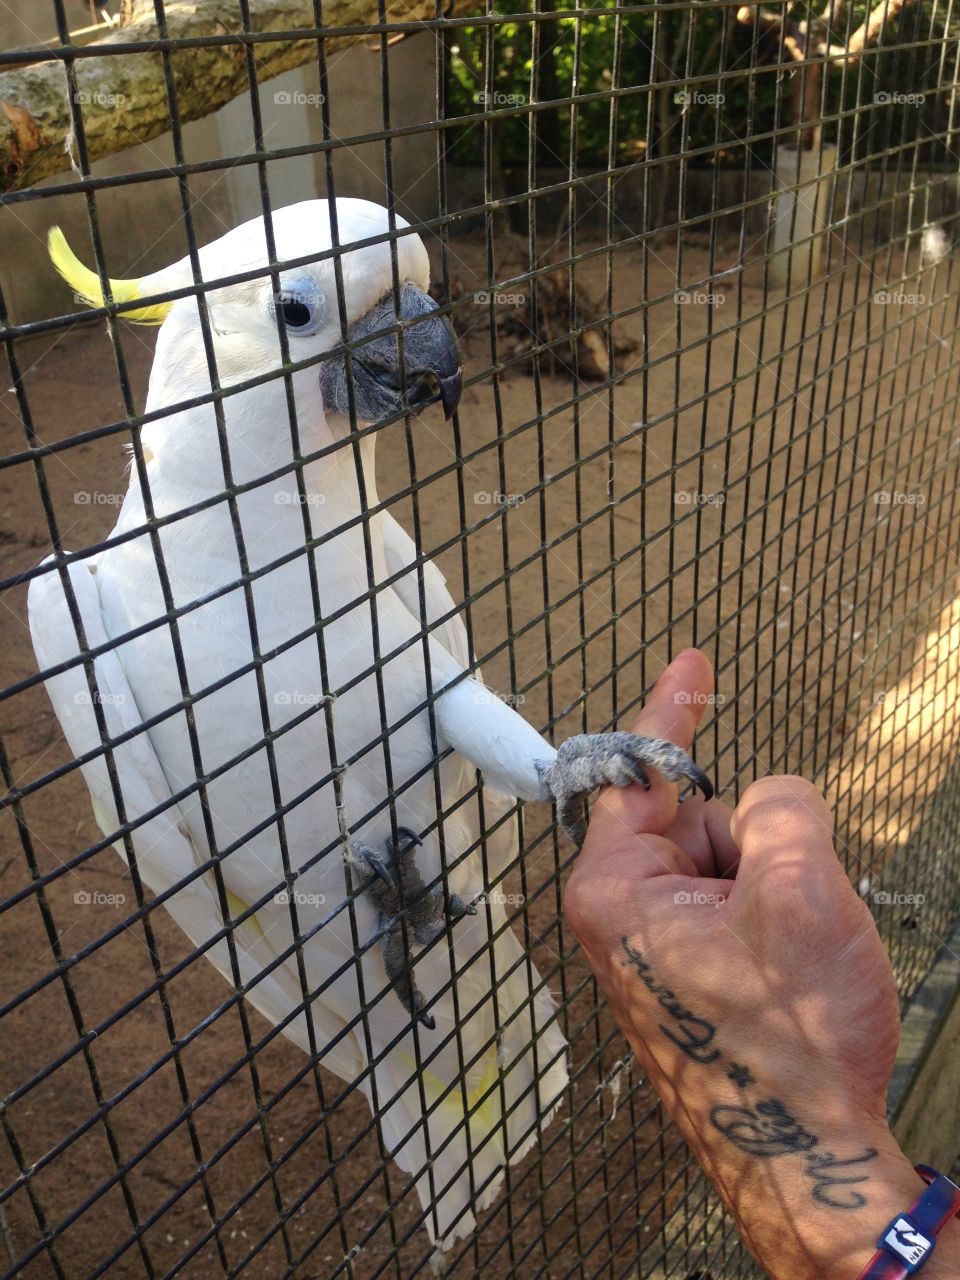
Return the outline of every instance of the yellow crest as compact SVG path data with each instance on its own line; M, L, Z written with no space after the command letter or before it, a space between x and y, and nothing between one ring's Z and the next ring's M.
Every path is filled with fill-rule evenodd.
M104 306L105 298L99 277L79 260L70 247L62 231L57 225L48 231L48 252L56 269L80 298L93 306ZM122 319L145 325L160 325L170 311L172 303L167 302L119 313ZM114 302L128 302L141 297L143 280L139 279L109 279L109 286Z

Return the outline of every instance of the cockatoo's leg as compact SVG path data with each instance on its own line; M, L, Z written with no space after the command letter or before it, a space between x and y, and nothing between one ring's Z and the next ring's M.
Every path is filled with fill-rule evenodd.
M416 834L404 828L398 828L396 841L388 840L386 858L371 848L356 844L352 845L352 861L362 873L372 873L364 885L365 892L378 911L382 931L381 952L388 979L404 1007L429 1029L434 1030L434 1018L423 1011L424 998L417 988L405 956L404 933L406 928L408 948L410 932L419 945L428 945L444 931L447 913L452 921L476 913L476 907L454 894L445 900L440 884L427 891L414 859L414 850L423 843Z
M678 783L689 781L701 789L708 799L713 795L713 789L704 773L681 748L666 740L645 738L628 731L573 736L562 743L553 762L540 771L541 784L556 803L560 825L579 848L585 836L585 826L582 819L582 803L586 794L605 784L623 786L638 782L649 790L650 780L645 766L653 768L667 781Z

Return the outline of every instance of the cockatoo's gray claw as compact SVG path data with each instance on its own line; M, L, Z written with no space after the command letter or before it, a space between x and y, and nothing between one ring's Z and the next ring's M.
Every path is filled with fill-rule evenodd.
M705 774L682 749L670 742L621 731L570 737L560 746L555 761L541 772L541 780L546 798L552 799L557 807L560 825L578 846L583 840L586 830L581 818L583 798L590 792L603 785L626 786L639 782L647 790L651 785L648 769L654 769L667 781L676 783L691 782L709 799L713 794L713 788Z
M363 849L364 860L372 872L392 891L396 892L396 880L390 873L381 858L371 850Z
M381 914L380 923L384 930L381 942L381 953L386 973L391 986L406 1011L429 1029L433 1029L431 1016L424 1011L426 1001L416 985L412 965L408 963L407 952L409 941L405 944L403 923L400 917L395 916L389 921Z
M700 790L705 800L711 800L714 796L714 788L706 773L691 761L692 770L688 776L690 780L696 788Z
M386 863L379 852L368 846L353 843L350 847L348 859L352 867L363 879L362 890L382 915L392 915L391 906L397 901L398 885L396 877L391 874Z
M428 891L414 860L415 849L423 844L421 838L409 829L398 827L396 837L387 841L387 864L378 852L367 846L351 845L351 862L360 870L372 873L365 879L364 891L379 913L382 960L391 986L406 1010L430 1031L436 1027L433 1017L424 1011L425 999L416 986L408 956L414 941L421 946L428 945L443 933L447 914L453 922L467 915L476 915L476 906L453 893L445 902L442 888L438 884Z
M392 848L395 856L399 856L408 851L410 846L422 847L423 841L419 835L410 829L405 827L397 827L397 841L392 844Z

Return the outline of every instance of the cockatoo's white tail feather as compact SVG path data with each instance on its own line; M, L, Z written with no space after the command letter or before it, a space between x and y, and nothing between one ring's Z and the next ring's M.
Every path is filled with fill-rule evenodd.
M500 978L493 994L488 980L482 992L478 979L458 982L461 1023L447 1053L462 1060L465 1070L460 1077L444 1063L443 1079L432 1066L426 1044L419 1068L414 1054L399 1048L388 1054L376 1074L383 1138L399 1167L416 1179L418 1195L428 1209L424 1226L442 1251L475 1229L475 1216L494 1202L502 1185L505 1165L518 1162L530 1150L562 1100L567 1083L566 1043L556 1021L552 998L542 989L531 998L526 954L512 931L506 930L495 940L495 961ZM455 1030L454 1020L437 1014L438 1032ZM502 908L495 908L494 930L503 927ZM422 1116L427 1113L426 1138Z

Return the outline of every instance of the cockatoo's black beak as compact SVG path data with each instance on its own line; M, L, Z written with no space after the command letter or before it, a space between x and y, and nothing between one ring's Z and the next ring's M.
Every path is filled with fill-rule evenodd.
M440 398L444 411L444 415L447 420L451 418L461 399L463 385L462 368L458 367L456 372L446 377L439 377L439 390Z
M397 316L392 293L372 308L348 330L349 343L362 343L351 350L353 409L357 420L373 422L392 417L408 408L415 413L439 399L447 420L453 415L462 394L462 361L455 334L447 318L435 314L438 305L418 287L406 282L400 290L400 320L413 322L402 330L402 366L397 332L381 332L397 326ZM350 372L345 352L328 359L321 367L320 384L325 410L350 415Z

